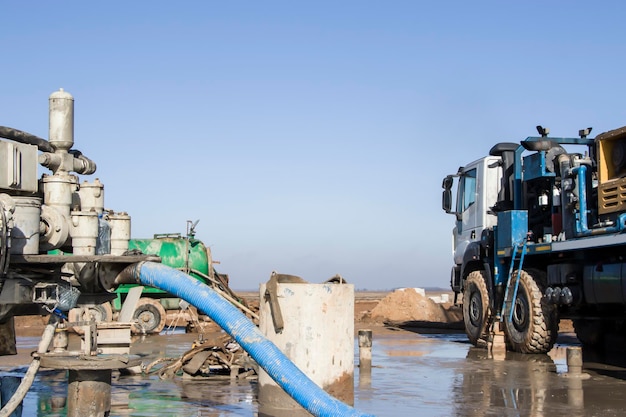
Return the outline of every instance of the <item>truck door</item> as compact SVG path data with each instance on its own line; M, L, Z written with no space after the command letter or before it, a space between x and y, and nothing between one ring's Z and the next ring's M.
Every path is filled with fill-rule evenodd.
M482 227L480 220L480 216L477 191L477 168L475 167L462 173L459 179L457 194L456 207L457 220L454 239L455 241L455 262L457 265L461 264L464 252L470 242L477 240L478 228Z
M460 236L465 236L467 233L468 239L472 233L475 235L478 221L477 186L477 169L475 168L466 172L461 176L459 184L457 203L457 213L461 213L457 225L457 229Z

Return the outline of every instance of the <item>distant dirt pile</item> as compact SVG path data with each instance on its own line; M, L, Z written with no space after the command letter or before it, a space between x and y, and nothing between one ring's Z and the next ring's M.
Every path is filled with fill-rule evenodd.
M395 291L389 294L380 301L377 306L372 309L370 316L372 321L396 324L405 323L421 324L431 326L435 324L444 327L456 327L462 320L462 313L459 308L449 303L437 303L425 296L419 293L413 288L403 288Z

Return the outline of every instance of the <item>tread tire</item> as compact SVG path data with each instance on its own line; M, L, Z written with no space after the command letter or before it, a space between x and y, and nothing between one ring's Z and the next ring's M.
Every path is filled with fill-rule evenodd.
M543 285L545 274L537 270L514 271L513 277L520 273L518 292L514 307L513 319L509 320L511 305L507 304L504 313L505 331L507 339L507 343L512 351L532 354L547 353L554 345L558 332L558 319L557 312L553 305L546 302L543 298ZM516 278L512 278L510 283L509 294L513 296Z
M483 345L487 340L487 325L491 317L491 312L489 306L488 292L484 275L482 271L473 271L468 276L465 282L463 293L463 315L466 334L471 343L475 346Z

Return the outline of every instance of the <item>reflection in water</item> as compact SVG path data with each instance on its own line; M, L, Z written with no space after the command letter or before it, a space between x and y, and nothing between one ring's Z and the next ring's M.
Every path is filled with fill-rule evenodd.
M556 366L549 355L526 355L507 352L504 360L495 360L487 358L487 351L483 349L469 348L467 356L467 364L455 382L453 389L457 397L464 400L457 402L456 415L463 416L505 415L516 416L535 416L539 417L553 415L584 416L583 388L581 379L564 378L556 373Z
M209 405L217 410L244 411L252 405L256 407L257 391L258 386L256 380L247 381L231 380L183 381L178 382L179 387L181 387L182 398L195 403Z
M378 416L453 416L453 400L450 394L450 384L457 372L456 362L465 361L467 345L455 342L463 336L449 335L445 338L433 338L407 333L401 333L383 338L374 337L372 351L372 363L371 374L355 377L358 384L355 389L355 406L358 410ZM421 352L416 356L414 352ZM357 368L355 372L361 373Z
M114 407L111 414L121 416L158 416L175 415L228 416L252 416L257 407L256 400L256 381L219 379L196 381L177 380L171 381L162 381L152 377L149 390L144 389L139 391L128 389L126 400L120 397L119 407Z
M236 381L222 380L200 381L162 381L157 378L124 377L113 382L111 411L110 416L130 417L155 416L202 416L213 417L236 416L254 416L257 408L256 381ZM64 374L58 378L46 375L43 381L37 381L26 398L23 416L52 417L61 417L66 416L65 404L62 400L66 398L67 386ZM54 407L60 403L62 407Z
M585 372L592 373L592 378L585 380L561 376L566 370L563 347L558 347L549 355L522 355L509 353L500 361L488 358L486 350L470 347L464 335L423 335L406 333L374 337L372 352L372 367L369 374L355 367L355 408L379 417L414 416L535 416L539 417L568 416L614 416L626 414L626 370L618 365L621 354L612 360L606 356L585 352ZM172 417L176 416L251 417L258 415L257 382L249 380L212 379L203 381L161 380L155 376L113 376L111 416L132 417ZM66 372L42 370L24 403L24 416L65 417L66 413L63 403L67 389ZM148 364L158 356L177 356L188 349L191 337L184 335L173 335L166 338L146 338L137 352ZM25 366L3 373L7 375L24 375ZM358 352L355 348L355 359L358 364Z
M568 403L573 409L578 410L582 410L584 407L584 405L583 378L575 377L567 379L568 389Z
M371 367L358 367L358 387L361 389L367 389L371 388Z
M67 394L67 375L65 371L51 370L40 370L37 375L35 382L27 394L23 403L23 416L52 417L67 415L65 410ZM19 376L22 377L23 373L19 372Z

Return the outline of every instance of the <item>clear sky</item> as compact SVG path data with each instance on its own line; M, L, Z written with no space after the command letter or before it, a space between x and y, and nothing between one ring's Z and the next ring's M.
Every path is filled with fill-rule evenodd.
M575 136L580 128L593 126L593 135L626 125L625 82L626 3L619 1L358 1L105 1L3 1L1 7L0 124L48 138L48 95L62 87L75 96L75 147L98 164L98 172L81 180L101 179L105 186L105 207L132 215L132 237L151 237L154 233L185 232L186 220L200 220L196 235L211 247L219 271L230 274L233 289L256 289L275 270L319 283L338 273L359 289L448 286L451 266L451 231L455 220L441 211L441 179L464 164L485 155L496 141L517 141L536 134L537 123L549 127L553 136Z

